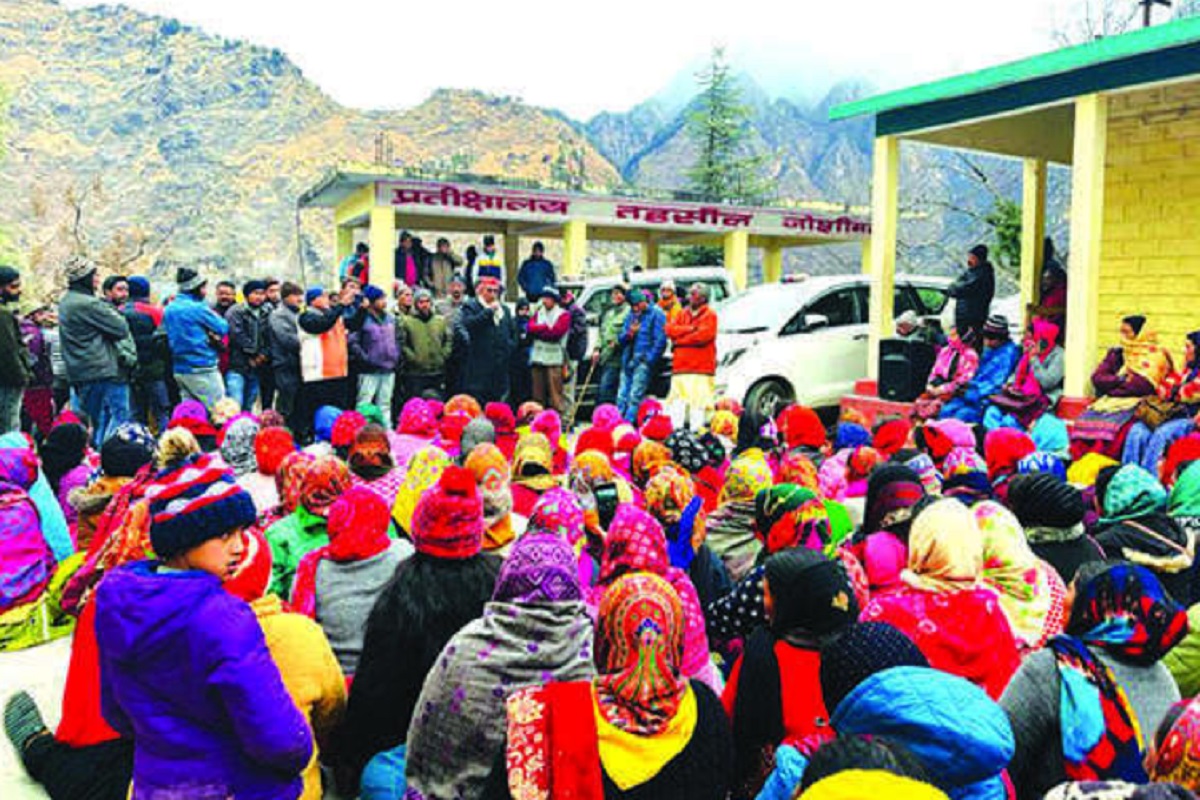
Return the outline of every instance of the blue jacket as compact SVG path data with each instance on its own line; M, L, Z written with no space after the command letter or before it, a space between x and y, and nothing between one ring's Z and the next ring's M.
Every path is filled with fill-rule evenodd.
M838 735L868 735L885 736L903 745L917 757L933 780L955 800L1006 800L1006 791L1001 774L1013 756L1015 746L1013 734L1006 714L984 691L965 679L929 668L917 667L894 667L873 675L858 686L838 705L829 722Z
M275 800L299 797L302 787L300 774L314 752L309 724L288 694L266 644L261 627L248 605L225 591L216 577L201 571L159 573L157 562L142 561L111 571L97 589L95 627L102 676L101 709L106 721L122 736L134 741L134 797L238 798L242 800Z
M980 404L990 396L999 392L1011 377L1021 357L1021 347L1010 341L998 347L984 350L981 355L979 365L975 375L964 389L964 399L973 404Z
M642 364L653 365L663 354L667 341L665 331L666 317L657 306L651 305L640 315L630 311L622 327L620 339L623 346L622 366L626 369ZM630 331L633 321L638 318L642 319L642 325L635 339L631 341Z
M217 368L218 350L210 341L210 334L219 340L228 334L228 323L201 299L189 294L181 294L165 308L163 321L172 355L174 373L188 374Z
M531 258L523 262L519 269L517 279L520 287L531 301L536 300L545 287L556 283L556 276L552 262L544 258Z

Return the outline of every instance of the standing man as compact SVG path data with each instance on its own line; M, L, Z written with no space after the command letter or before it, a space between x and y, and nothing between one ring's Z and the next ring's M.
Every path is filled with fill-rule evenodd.
M562 292L561 306L570 318L569 332L565 341L566 361L564 372L564 406L563 417L573 423L577 415L577 393L581 363L586 359L589 340L589 335L586 311L576 302L574 294L569 290Z
M396 287L403 285L413 289L428 284L429 255L412 236L408 231L403 231L400 236L399 244L395 251L394 266L394 276Z
M622 369L618 394L618 407L623 418L632 424L636 423L637 413L646 394L653 369L662 355L666 345L665 326L665 317L660 308L651 305L645 294L641 290L635 289L629 293L630 312L626 317L620 336Z
M321 286L313 286L305 294L306 308L299 316L300 361L303 385L296 412L300 419L301 430L306 433L311 430L315 411L325 404L345 408L350 402L347 377L349 373L348 336L343 303L354 299L346 296L328 295Z
M422 397L429 393L444 396L446 366L453 346L450 324L447 318L435 313L430 292L422 289L417 291L413 313L400 319L404 372L404 392L407 397Z
M436 313L447 318L448 325L453 326L456 320L458 312L467 300L467 284L465 279L461 274L455 273L448 283L448 293L435 303Z
M24 391L32 376L30 353L23 339L17 314L17 308L21 293L21 281L19 271L9 266L0 266L0 434L20 430L22 401Z
M622 353L621 336L625 321L629 314L629 306L627 302L628 290L623 284L617 284L611 291L611 305L602 313L599 325L599 337L597 347L593 352L591 357L594 368L599 369L596 405L616 403L621 374L621 357Z
M682 306L678 298L674 281L670 279L666 279L660 284L658 306L663 313L668 323L674 322L682 311Z
M191 398L203 403L210 411L215 403L225 397L225 386L218 368L218 358L229 330L227 321L205 302L206 279L191 267L179 267L176 276L178 294L164 311L164 324L173 360L173 373L182 398Z
M231 281L223 280L216 283L216 295L213 309L222 319L226 318L228 313L237 304L236 287Z
M264 281L265 289L265 303L271 313L281 305L282 284L279 279L273 277L269 277Z
M469 288L466 280L461 273L455 273L449 284L449 294L435 303L436 314L445 318L447 331L452 341L451 357L446 360L444 380L445 395L451 396L457 392L459 372L466 343L456 338L459 331L458 320L462 308L469 298Z
M163 309L150 302L150 283L146 277L134 275L128 279L129 301L125 306L124 315L134 340L139 360L133 371L131 382L133 417L148 426L152 418L159 432L166 430L171 408L166 381L170 356L166 332L162 327Z
M452 251L450 241L443 237L438 239L435 252L430 258L430 274L432 290L436 297L444 297L449 293L452 280L457 276L459 270L463 264L463 259Z
M990 307L995 291L994 269L988 260L988 248L980 243L971 249L967 258L967 269L947 290L947 295L955 299L955 327L960 337L964 339L977 341L981 339L980 334L990 312ZM974 335L968 339L968 330Z
M708 306L709 290L704 284L696 283L690 287L687 307L682 310L674 322L668 321L665 330L673 345L673 372L671 389L667 404L677 428L686 422L694 432L700 430L706 423L706 414L714 400L714 379L716 364L717 314Z
M99 448L115 428L128 420L130 415L128 373L137 361L136 347L125 319L112 305L96 295L99 282L96 264L83 256L71 256L65 267L68 288L59 304L60 340L65 368L79 408L91 419L94 445Z
M517 280L520 287L531 304L536 302L541 296L542 290L547 286L552 286L556 284L556 277L553 264L544 257L544 244L539 241L533 244L531 254L521 265L518 272Z
M106 301L120 312L129 298L129 289L126 276L110 275L102 283L101 291Z
M347 278L352 278L358 281L361 286L369 282L369 246L363 242L358 242L355 247L355 251L346 257L339 266L339 276L343 281Z
M275 397L274 368L272 362L270 357L259 371L258 375L263 409L273 408ZM265 297L264 308L268 317L281 306L281 283L277 278L269 277L265 279ZM268 350L269 348L269 335L268 337Z
M493 277L479 277L477 295L463 306L459 318L458 330L466 346L464 355L459 391L472 395L482 404L504 400L508 392L508 372L510 355L515 344L515 329L511 313L500 299L501 282Z
M249 280L243 286L244 303L236 305L226 313L226 320L229 326L229 368L225 378L226 392L237 401L243 410L250 411L259 394L259 376L270 363L269 340L268 329L270 312L266 304L265 282L260 280Z
M564 411L564 371L566 367L566 341L570 331L571 316L559 305L560 295L553 285L542 287L540 294L540 302L528 323L528 333L532 342L530 361L532 372L532 390L533 400L548 409L553 409L561 415Z
M484 279L493 279L499 282L501 296L503 296L506 278L504 260L498 255L494 235L488 234L483 237L483 251L476 260L474 274L471 280L478 287Z
M276 408L285 418L290 429L297 431L298 419L296 413L296 402L301 388L300 347L298 321L304 293L300 286L291 282L284 282L280 288L280 304L269 316L269 346L273 383L277 391Z
M357 368L357 396L356 405L373 404L379 408L385 420L385 426L391 428L392 402L396 370L400 363L399 333L396 320L387 310L388 303L386 293L375 285L368 284L362 292L367 304L361 327L349 336L350 355ZM428 290L418 290L427 295Z

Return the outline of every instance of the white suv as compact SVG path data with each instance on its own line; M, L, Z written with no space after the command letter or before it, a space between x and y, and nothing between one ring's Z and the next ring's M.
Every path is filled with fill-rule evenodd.
M784 283L757 286L718 307L718 367L716 377L718 395L743 399L744 405L770 413L793 401L819 408L837 406L843 397L853 392L854 384L868 376L868 307L870 280L862 274L796 278ZM952 281L945 278L899 275L895 277L894 315L913 310L919 317L941 321L949 317L951 303L945 292Z

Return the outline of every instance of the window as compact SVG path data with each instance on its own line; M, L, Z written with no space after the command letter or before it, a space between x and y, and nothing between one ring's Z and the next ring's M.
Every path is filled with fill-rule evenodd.
M908 311L912 311L919 316L924 315L924 311L913 291L910 287L904 286L896 286L894 293L894 303L893 314L896 318Z
M944 289L930 286L919 286L914 288L921 302L925 308L924 314L929 315L936 315L941 313L948 301L948 297ZM918 314L922 312L918 308Z
M598 318L611 304L611 289L596 290L587 300L584 306L585 312L589 315L596 315Z
M829 320L829 328L859 324L863 318L861 307L864 303L867 291L865 287L839 289L829 293L816 300L791 319L782 332L785 335L803 332L805 328L804 321L807 315L823 315Z

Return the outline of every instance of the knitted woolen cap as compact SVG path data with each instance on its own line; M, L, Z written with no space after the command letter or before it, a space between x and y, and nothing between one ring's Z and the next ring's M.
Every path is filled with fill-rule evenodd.
M840 703L860 684L874 674L897 666L912 666L929 667L928 661L914 643L898 629L886 623L864 622L849 626L841 634L823 644L820 651L820 681L826 708L832 715Z
M1032 473L1014 476L1009 483L1007 503L1022 525L1028 527L1070 528L1082 522L1086 510L1082 494L1078 489L1049 473Z
M207 454L186 459L177 466L161 472L147 489L146 496L150 504L151 543L157 556L164 559L175 556L237 528L253 524L257 516L252 497L235 482L233 474L219 461Z
M480 552L484 530L483 505L473 473L461 467L449 466L443 473L437 484L422 495L414 512L411 535L416 550L420 553L444 559L467 559Z

